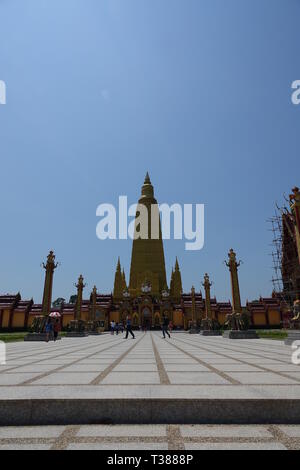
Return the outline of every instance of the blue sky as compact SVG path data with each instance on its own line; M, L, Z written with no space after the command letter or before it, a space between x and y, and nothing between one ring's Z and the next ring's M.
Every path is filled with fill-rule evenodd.
M55 0L0 0L0 77L7 85L7 104L0 106L0 148L1 168L0 191L1 228L0 241L0 289L2 293L20 291L23 298L33 297L37 303L42 298L43 273L40 264L52 248L61 264L55 273L53 297L67 297L75 291L73 285L81 272L87 281L86 298L95 283L101 292L111 292L118 254L129 278L131 241L99 241L96 237L96 207L103 202L117 203L119 195L128 195L129 204L137 201L145 174L148 169L160 203L205 203L205 246L201 252L186 252L183 241L164 242L168 278L177 254L182 272L184 289L189 290L193 283L198 290L206 270L214 282L212 293L222 300L230 298L229 274L222 262L232 246L244 263L240 270L242 301L271 293L271 237L266 220L273 214L275 203L296 184L300 184L299 132L300 124L300 108L291 104L291 83L300 77L299 54L300 30L300 1L294 0Z

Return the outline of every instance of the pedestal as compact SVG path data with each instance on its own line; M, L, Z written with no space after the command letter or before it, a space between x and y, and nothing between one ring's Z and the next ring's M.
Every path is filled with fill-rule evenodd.
M24 341L42 341L46 342L47 340L47 334L45 333L29 333L24 337ZM61 336L60 338L59 334L56 340L61 340ZM53 341L53 338L49 338L49 341Z
M85 331L69 331L71 332L67 332L66 337L85 337L89 336L89 333Z
M221 336L222 334L223 333L219 330L202 330L201 332L200 330L200 335L207 336Z
M225 338L232 339L259 339L259 338L255 330L225 330L223 334L224 339Z
M191 328L189 331L190 334L198 334L199 332L200 331L194 328Z
M295 341L300 341L300 330L289 330L288 333L288 337L285 339L284 344L289 345L293 345L291 344Z

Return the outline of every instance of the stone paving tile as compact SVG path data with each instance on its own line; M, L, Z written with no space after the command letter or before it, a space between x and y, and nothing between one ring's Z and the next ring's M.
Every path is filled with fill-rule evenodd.
M166 429L166 425L103 425L82 425L77 435L77 437L140 437L165 437L167 434Z
M279 425L278 427L280 431L284 432L286 435L292 438L296 438L300 439L300 425Z
M6 438L4 439L9 439L39 438L39 439L46 438L55 438L67 428L64 426L30 426L22 427L10 426L5 427L0 427L0 440Z
M204 360L200 354L197 355L195 354L193 355L199 359L201 359L208 363L208 364L217 368L219 364L240 364L240 362L236 361L233 358L232 360L228 359L221 359L219 358L215 361L205 359Z
M3 450L15 450L13 451L21 450L19 451L28 450L50 450L52 446L52 443L46 444L21 444L15 443L17 444L0 444L0 451Z
M221 443L192 443L188 442L190 443L185 443L185 449L188 450L287 450L285 446L278 442L263 443L255 442L257 443L249 442L242 442L244 443L239 442Z
M297 372L290 372L292 371L287 372L288 375L294 378L299 380L300 378L300 370Z
M103 359L99 358L99 359L90 358L88 359L84 359L79 361L78 364L87 365L94 365L92 364L101 365L107 365L112 363L114 361L110 359Z
M64 368L63 371L67 373L68 372L94 372L100 372L104 370L107 366L107 364L98 364L94 363L96 364L75 364Z
M157 367L155 363L151 364L129 364L125 362L122 362L114 368L114 372L141 372L155 372L157 371Z
M155 359L146 359L142 360L137 358L135 359L131 359L127 360L126 358L126 363L131 364L156 364L156 363Z
M88 372L72 373L73 372L64 373L66 372L57 372L37 380L33 383L36 385L51 385L74 384L89 384L93 379L97 377L98 373L96 372L92 373Z
M187 437L208 438L273 438L272 434L269 432L265 426L253 425L181 425L180 428L181 434L183 438Z
M0 364L0 373L5 371L11 368L12 367L14 366L10 364L9 365L7 361L6 365Z
M214 367L219 370L225 372L237 372L235 371L242 372L260 372L262 371L258 368L254 366L245 364L215 364Z
M209 372L209 370L207 367L203 366L200 364L164 364L165 370L168 372Z
M276 371L283 372L300 372L300 365L295 365L291 363L292 364L272 364L267 366L268 368L269 369L276 372Z
M168 372L168 376L170 380L171 384L207 384L209 385L228 384L229 382L223 378L212 372Z
M257 373L249 372L227 372L227 375L239 381L244 384L279 384L294 384L298 383L295 380L283 377L278 375L274 373L264 372L255 372Z
M168 442L152 443L148 443L138 442L134 443L130 442L121 443L116 441L117 442L105 443L93 443L89 444L81 443L74 443L68 445L67 450L127 450L168 450Z
M56 365L44 364L37 363L37 364L26 365L12 371L11 373L16 373L20 372L25 373L42 373L54 370L60 366ZM8 373L10 373L9 370ZM1 367L0 370L1 372Z
M159 384L160 382L159 376L157 372L112 372L104 378L102 384Z
M197 364L197 360L196 362L194 359L187 357L188 358L176 359L170 359L162 360L163 363L167 365L168 364L184 364L188 365L193 364Z
M1 374L0 375L0 386L17 385L22 383L26 380L28 380L36 377L40 374L38 373L12 373L14 372L8 373L9 372Z

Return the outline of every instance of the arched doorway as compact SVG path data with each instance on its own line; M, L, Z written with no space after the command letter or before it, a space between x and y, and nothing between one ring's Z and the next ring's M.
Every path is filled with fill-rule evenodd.
M150 329L152 325L152 314L151 310L147 307L145 307L142 311L142 325L144 329Z

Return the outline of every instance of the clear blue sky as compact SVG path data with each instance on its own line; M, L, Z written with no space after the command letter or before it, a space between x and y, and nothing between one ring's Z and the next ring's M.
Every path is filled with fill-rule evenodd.
M14 293L20 290L22 297L41 301L44 274L40 266L50 249L54 250L61 265L54 275L54 298L62 296L68 299L81 272L87 281L86 298L94 284L103 292L111 292L117 258L119 254L128 279L132 241L99 241L95 234L97 205L103 202L116 203L119 195L127 194L130 203L136 202L147 169L150 174L159 202L204 203L206 208L205 248L199 252L186 252L182 241L164 242L168 276L177 254L182 272L184 289L189 290L193 283L198 291L204 272L208 272L214 282L213 293L221 300L230 298L229 274L223 264L229 248L233 247L244 263L240 270L242 301L271 293L271 238L266 221L274 212L274 204L296 184L300 184L300 160L299 149L300 107L291 105L291 82L300 78L299 50L300 36L300 1L294 0L0 0L0 78L7 84L7 104L0 107L0 145L1 167L0 190L1 227L0 234L0 291Z

